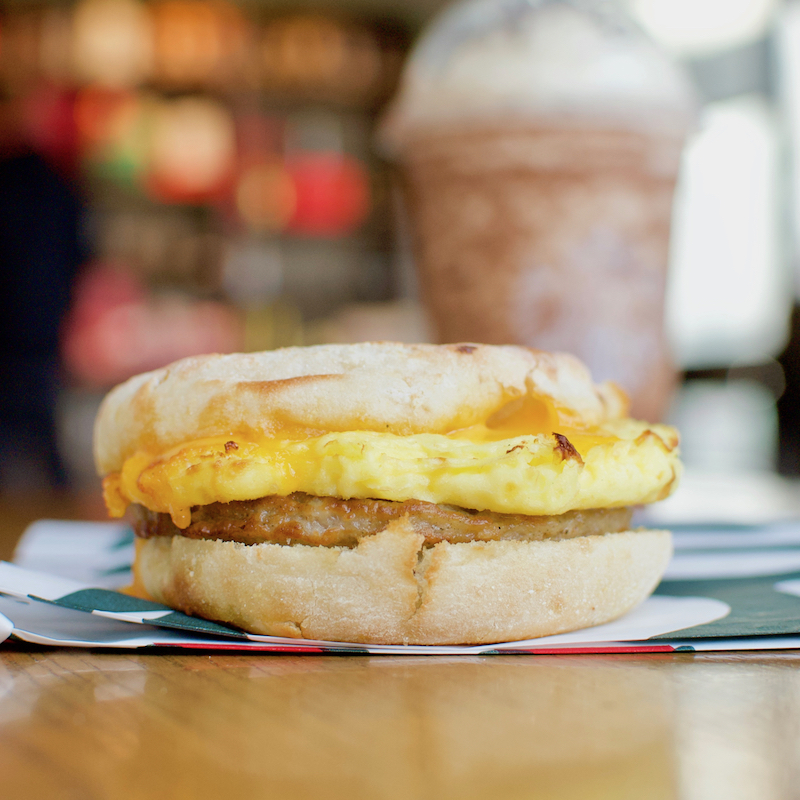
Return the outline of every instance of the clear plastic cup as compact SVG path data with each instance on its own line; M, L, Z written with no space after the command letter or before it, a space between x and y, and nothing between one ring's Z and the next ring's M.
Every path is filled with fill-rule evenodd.
M482 0L453 7L434 25L411 56L400 91L382 124L382 142L398 163L422 295L439 340L508 343L573 352L588 364L596 380L615 379L631 396L633 415L655 421L666 411L676 374L664 333L664 300L673 194L683 141L693 119L694 97L685 76L612 4L550 1L490 2Z

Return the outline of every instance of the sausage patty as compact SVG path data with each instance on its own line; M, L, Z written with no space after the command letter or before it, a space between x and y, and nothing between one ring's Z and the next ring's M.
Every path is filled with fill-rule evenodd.
M153 512L141 506L132 506L134 531L141 537L181 535L190 538L235 541L246 544L267 543L355 547L360 539L383 530L389 522L407 515L414 529L425 537L427 546L446 540L451 543L505 539L532 541L602 534L629 530L632 512L628 507L571 511L557 516L532 516L481 511L414 500L399 502L370 499L344 499L295 493L287 496L271 496L249 501L237 501L192 507L190 525L183 530L175 526L168 514Z

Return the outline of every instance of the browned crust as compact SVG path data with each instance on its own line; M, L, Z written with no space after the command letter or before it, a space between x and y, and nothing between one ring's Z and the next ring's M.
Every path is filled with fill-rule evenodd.
M630 528L631 508L575 510L557 516L532 516L480 511L413 500L398 502L374 499L344 499L295 493L288 496L272 496L250 501L238 501L193 507L190 525L184 529L177 528L168 514L160 514L138 506L133 507L133 525L137 535L143 538L181 535L188 538L232 541L248 544L268 543L355 547L362 538L379 532L392 522L406 516L415 533L422 535L426 547L444 541L455 543L504 540L535 541L562 539L624 531Z
M576 461L581 464L584 464L582 457L565 435L558 433L552 433L557 442L555 452L560 456L562 461L571 459Z

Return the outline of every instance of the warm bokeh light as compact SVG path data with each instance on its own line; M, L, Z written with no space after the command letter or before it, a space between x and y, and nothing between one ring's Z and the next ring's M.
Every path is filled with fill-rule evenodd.
M74 10L72 58L76 77L80 80L97 83L107 86L122 87L134 86L145 80L150 73L152 62L152 39L151 20L146 6L136 0L81 0Z
M253 164L244 170L239 179L236 190L236 202L239 213L250 228L256 231L276 232L284 230L295 213L297 202L297 195L292 177L281 162Z
M155 197L172 202L202 202L215 197L225 190L230 182L235 162L235 135L233 119L227 109L220 103L209 98L188 97L170 101L164 101L156 108L152 124L150 143L148 187Z
M90 149L118 139L120 130L127 127L126 120L135 116L138 103L137 96L128 90L114 90L96 86L88 86L78 92L75 105L75 120L84 146Z
M247 44L250 37L246 21L237 8L227 3L208 0L165 0L153 6L155 40L155 79L167 85L190 86L223 83L236 75L242 79L247 55Z
M261 52L263 85L265 89L283 92L294 90L314 94L322 92L329 98L340 100L358 99L376 91L380 83L382 66L380 50L374 36L359 26L345 24L335 19L320 15L297 14L268 23L263 33Z

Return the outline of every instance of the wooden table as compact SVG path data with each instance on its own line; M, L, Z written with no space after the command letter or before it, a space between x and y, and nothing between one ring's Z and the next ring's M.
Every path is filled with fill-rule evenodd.
M722 655L390 657L196 654L51 650L7 644L0 646L0 797L78 800L101 798L308 798L312 799L499 798L595 799L767 800L800 798L800 652ZM4 515L0 535L7 555L21 524Z

